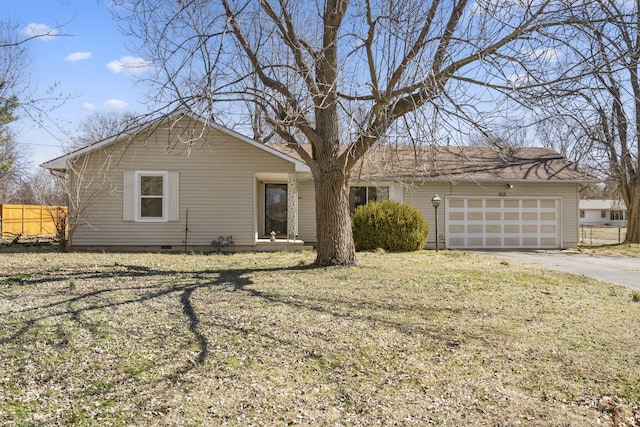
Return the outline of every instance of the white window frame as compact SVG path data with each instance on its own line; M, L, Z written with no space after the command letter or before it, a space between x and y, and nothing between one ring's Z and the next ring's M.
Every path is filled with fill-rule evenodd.
M169 175L168 171L135 171L135 222L168 222L168 193ZM160 175L163 179L162 210L162 217L141 217L141 177L153 176L156 177Z

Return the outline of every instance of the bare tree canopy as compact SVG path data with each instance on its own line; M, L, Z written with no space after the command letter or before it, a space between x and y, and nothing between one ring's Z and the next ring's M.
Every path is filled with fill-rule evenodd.
M17 33L16 28L9 23L0 21L0 104L6 105L8 101L13 99L15 104L17 94L18 96L24 89L24 75L26 67L26 55L25 48L16 36Z
M614 183L619 195L626 205L628 214L627 243L640 243L640 168L638 162L638 149L640 145L640 79L639 75L640 47L640 0L623 2L611 0L597 0L572 7L571 24L565 27L566 36L562 50L565 57L563 67L578 70L576 74L583 76L569 81L558 81L543 90L527 91L526 102L535 106L543 117L543 136L554 141L557 148L589 167L605 181Z
M556 32L567 17L568 2L547 0L446 0L352 1L224 0L220 2L192 1L116 0L121 19L129 24L129 32L141 41L140 53L157 65L152 91L154 103L175 107L181 106L208 117L223 121L241 116L253 121L253 128L276 135L302 157L312 170L316 191L316 210L319 265L356 263L348 204L349 185L353 167L367 151L398 136L423 140L420 129L449 121L478 124L483 113L488 114L486 90L511 91L515 78L529 69L540 69L549 58L545 53L558 44ZM543 81L529 81L526 85L541 85ZM311 143L310 155L302 145ZM247 110L246 102L256 107Z
M24 89L23 82L23 76L26 66L25 62L26 56L24 49L15 37L14 27L5 22L0 22L0 201L11 202L20 200L19 193L26 166L25 154L17 142L14 134L9 127L10 123L16 120L16 110L20 107L18 95L21 95Z
M14 120L29 118L39 125L45 132L54 137L57 131L67 136L66 130L59 120L55 120L51 117L51 113L56 112L71 97L59 91L58 82L51 82L44 92L38 90L36 81L31 80L29 48L33 41L39 39L49 39L71 36L61 32L63 26L50 27L44 32L27 29L20 30L18 26L9 21L0 21L0 105L6 105L8 100L13 104ZM18 146L21 151L22 146Z
M139 125L139 118L136 114L129 112L94 112L83 119L80 124L79 135L70 142L69 150L75 150L105 139L119 135Z
M7 203L18 203L22 202L22 185L28 181L27 174L27 155L21 148L16 141L14 136L8 129L4 129L0 125L0 201Z

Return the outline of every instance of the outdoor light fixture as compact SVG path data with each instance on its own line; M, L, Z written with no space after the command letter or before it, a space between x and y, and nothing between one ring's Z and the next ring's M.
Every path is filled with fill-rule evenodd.
M438 217L437 210L440 204L441 200L441 198L436 194L432 197L431 201L435 211L435 245L436 251L437 253L439 248L438 245Z

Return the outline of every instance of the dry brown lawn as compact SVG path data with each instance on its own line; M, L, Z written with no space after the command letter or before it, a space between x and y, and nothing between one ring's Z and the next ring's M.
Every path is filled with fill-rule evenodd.
M0 426L78 425L218 425L241 426L317 425L324 426L426 425L640 426L640 303L633 300L631 289L464 252L422 252L407 254L362 253L358 268L310 268L314 253L294 253L214 255L190 254L0 253Z

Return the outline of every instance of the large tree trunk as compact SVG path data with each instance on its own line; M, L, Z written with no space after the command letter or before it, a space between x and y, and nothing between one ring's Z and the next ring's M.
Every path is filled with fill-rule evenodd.
M323 49L316 62L316 80L318 95L314 100L315 105L316 133L319 139L314 145L313 159L318 163L313 172L314 176L316 198L317 250L316 264L321 266L336 265L356 265L355 246L353 241L349 208L349 190L350 178L345 158L340 155L340 141L337 93L338 69L338 55L337 44L338 30L348 4L346 0L328 0L325 5L323 41Z
M349 210L349 189L350 179L338 170L331 173L324 173L314 177L316 200L317 248L316 264L320 266L339 265L356 265L355 246L353 240L350 211Z
M636 182L628 185L629 192L628 190L629 197L625 202L627 209L627 232L625 238L624 243L640 243L640 183Z

